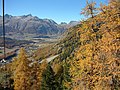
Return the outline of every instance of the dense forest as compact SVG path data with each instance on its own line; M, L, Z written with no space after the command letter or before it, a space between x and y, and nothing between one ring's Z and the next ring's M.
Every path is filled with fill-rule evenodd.
M88 17L88 19L87 20L83 20L80 24L69 29L63 34L64 38L56 44L52 46L47 47L42 50L38 49L33 56L29 57L28 56L24 49L25 48L21 48L19 55L15 58L14 58L13 62L0 67L0 90L120 90L120 0L110 0L107 6L101 3L99 7L96 7L96 3L92 1L93 2L86 2L86 6L81 13L82 14ZM53 55L57 55L55 54L60 55L54 59L49 63L44 59L48 56ZM41 59L43 60L41 63Z

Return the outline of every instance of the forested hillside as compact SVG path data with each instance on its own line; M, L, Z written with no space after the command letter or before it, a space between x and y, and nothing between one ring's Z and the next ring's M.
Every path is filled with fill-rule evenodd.
M80 40L81 44L80 46L74 54L74 59L70 59L70 66L69 70L70 76L71 81L69 85L69 82L67 88L74 90L119 90L120 88L120 1L118 0L111 0L108 6L102 5L101 3L101 7L98 9L101 11L96 17L95 15L96 11L95 2L88 3L86 7L83 10L83 14L87 15L91 15L91 18L86 21L83 22L81 27L79 27L80 36Z
M43 49L43 50L39 49L33 57L28 57L27 54L23 48L20 51L19 55L15 58L14 59L12 63L8 64L4 67L5 66L1 66L0 81L0 89L3 90L3 88L9 88L9 90L120 90L120 1L118 0L110 0L110 2L106 5L101 4L99 8L95 6L95 2L87 2L86 6L83 10L81 14L87 15L89 17L87 20L83 21L78 25L71 28L63 34L64 38L61 41L54 45ZM55 59L48 63L48 62L44 59L51 55L59 55ZM40 54L39 50L44 52ZM51 51L50 53L49 55L49 51ZM43 60L42 62L40 61Z

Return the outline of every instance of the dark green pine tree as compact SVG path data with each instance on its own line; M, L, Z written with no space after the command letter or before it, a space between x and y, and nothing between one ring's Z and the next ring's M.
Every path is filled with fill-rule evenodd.
M49 63L46 69L43 73L43 78L42 83L41 90L58 90L56 89L57 87L55 80L54 72L51 66L50 67Z

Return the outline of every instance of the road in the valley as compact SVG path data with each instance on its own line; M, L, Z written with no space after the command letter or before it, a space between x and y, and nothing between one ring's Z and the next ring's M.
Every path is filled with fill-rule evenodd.
M50 57L49 57L45 59L40 62L41 63L45 60L49 63L50 62L54 59L60 55L55 55Z

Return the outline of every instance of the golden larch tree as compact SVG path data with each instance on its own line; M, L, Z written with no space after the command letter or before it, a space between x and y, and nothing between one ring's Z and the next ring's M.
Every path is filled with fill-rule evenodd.
M30 73L29 61L27 55L24 49L22 48L21 47L20 52L16 60L20 63L18 64L17 62L18 66L16 66L16 70L14 72L14 89L17 90L30 90L30 75L29 77Z

